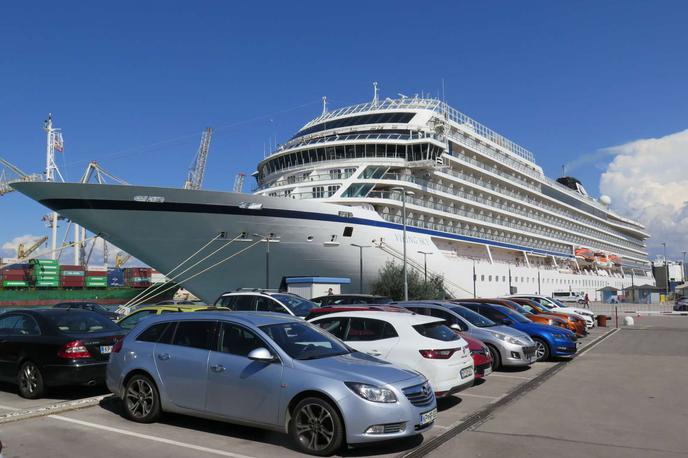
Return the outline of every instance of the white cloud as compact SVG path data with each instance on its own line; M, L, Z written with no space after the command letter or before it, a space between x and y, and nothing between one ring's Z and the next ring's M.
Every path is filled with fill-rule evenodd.
M23 243L26 248L27 248L40 238L42 236L38 236L29 234L24 234L26 235L18 236L11 240L4 243L0 247L0 257L8 257L13 258L17 256L17 249L19 245ZM39 247L36 252L40 251L44 251L44 247Z
M612 209L637 219L646 226L651 236L647 244L651 254L661 254L662 250L661 242L666 242L668 256L679 260L682 256L681 251L688 250L688 183L688 129L659 138L642 139L605 149L615 155L600 178L600 192L612 197Z

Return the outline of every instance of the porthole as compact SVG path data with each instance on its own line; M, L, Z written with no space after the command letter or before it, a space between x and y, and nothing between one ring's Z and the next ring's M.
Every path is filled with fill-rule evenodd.
M308 235L306 239L308 243L309 242L311 242L315 239L314 238L312 235Z

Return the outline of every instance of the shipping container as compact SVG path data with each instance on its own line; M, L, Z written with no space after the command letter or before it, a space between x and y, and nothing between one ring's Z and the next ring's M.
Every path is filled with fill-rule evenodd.
M30 259L28 264L34 264L34 265L38 264L43 265L59 265L59 264L58 260L46 259Z
M62 270L59 274L63 277L84 277L85 274L83 270Z
M89 271L107 272L108 269L107 266L103 265L88 265L86 270Z
M2 284L4 288L23 287L28 287L28 282L26 281L10 280L3 280Z
M82 271L84 270L82 266L80 265L62 265L60 266L62 271Z
M124 281L124 271L121 269L112 269L108 271L107 279L108 277L108 286L117 287L124 286L125 282Z

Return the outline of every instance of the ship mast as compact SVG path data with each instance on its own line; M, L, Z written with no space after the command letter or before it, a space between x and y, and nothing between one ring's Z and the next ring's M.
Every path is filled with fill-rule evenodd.
M56 175L62 181L64 181L55 161L55 150L63 152L63 144L61 130L53 127L51 113L48 118L44 123L44 130L47 136L46 157L46 163L45 180L49 182L55 181ZM57 212L53 211L50 218L51 230L51 259L56 259L57 239L57 226L58 216Z

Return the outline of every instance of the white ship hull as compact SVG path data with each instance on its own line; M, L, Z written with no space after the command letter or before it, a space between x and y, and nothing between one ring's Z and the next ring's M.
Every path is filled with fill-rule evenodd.
M350 292L359 292L359 250L351 244L373 245L363 251L363 291L368 292L386 262L399 259L395 254L402 252L402 226L383 220L376 211L309 200L296 200L247 194L129 186L52 183L17 183L16 189L104 238L146 263L171 277L206 302L212 303L220 293L240 287L277 288L284 276L315 276L346 277L351 279ZM540 269L531 264L471 259L456 253L485 252L485 246L468 240L415 227L408 227L408 258L412 264L423 265L423 256L419 250L428 252L428 272L443 276L452 294L459 298L504 296L514 287L520 293L550 294L554 291L577 291L589 294L591 298L599 297L597 290L605 286L612 286L620 289L631 285L654 284L654 278L647 276L614 276L578 273L554 268ZM266 274L266 243L254 234L272 235L279 243L269 243L269 270ZM181 263L205 246L203 250L180 267ZM354 228L349 238L344 236L346 227ZM451 246L461 246L462 250L452 250ZM229 243L243 233L244 237Z

